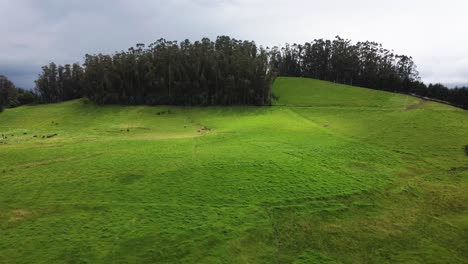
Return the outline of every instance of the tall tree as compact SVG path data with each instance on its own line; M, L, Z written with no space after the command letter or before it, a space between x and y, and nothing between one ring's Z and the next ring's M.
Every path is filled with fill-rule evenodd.
M5 107L14 106L18 104L17 97L17 91L14 84L9 80L6 76L0 75L0 110L3 110Z
M127 50L108 55L102 54L86 55L83 66L76 64L63 66L52 63L42 68L42 73L36 81L36 90L44 102L54 102L73 99L85 96L97 103L196 105L231 105L236 104L267 105L271 103L271 83L275 76L285 76L306 77L382 90L426 96L468 107L465 89L448 89L440 85L426 85L422 83L412 57L398 54L386 49L379 43L368 41L354 43L350 40L337 37L333 40L316 39L310 42L266 49L258 46L252 41L243 41L220 35L214 42L206 38L193 43L188 40L180 42L161 39L149 45L139 44Z

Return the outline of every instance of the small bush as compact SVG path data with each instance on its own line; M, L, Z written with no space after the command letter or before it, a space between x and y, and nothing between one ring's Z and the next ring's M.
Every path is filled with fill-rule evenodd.
M27 91L23 91L23 92L18 94L18 99L17 97L18 103L18 105L24 105L33 104L38 102L38 99L36 95L35 95L31 92Z
M466 155L468 156L468 145L466 145L464 149Z
M273 101L277 101L281 98L280 97L273 93L272 92L271 97Z

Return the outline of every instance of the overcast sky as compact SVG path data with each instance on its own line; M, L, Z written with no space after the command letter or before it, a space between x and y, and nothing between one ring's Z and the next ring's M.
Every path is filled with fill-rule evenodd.
M333 38L337 35L356 41L370 40L380 42L388 49L393 49L396 53L413 56L424 82L468 83L468 0L460 0L311 0L176 0L170 1L152 0L0 0L0 74L6 75L19 86L31 88L41 66L51 61L58 63L81 62L86 53L110 52L124 50L137 43L150 43L162 37L170 40L199 39L206 36L213 39L219 35L228 35L239 39L254 40L260 45L269 46L295 42L300 43L318 38Z

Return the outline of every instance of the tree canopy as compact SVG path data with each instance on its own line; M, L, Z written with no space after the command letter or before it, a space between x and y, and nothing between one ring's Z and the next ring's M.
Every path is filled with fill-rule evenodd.
M2 75L0 75L0 111L2 111L4 107L8 106L15 103L16 97L16 90L14 84L6 77Z
M62 65L50 64L42 67L42 72L36 82L36 92L44 102L55 102L84 97L101 104L116 103L120 104L217 105L270 105L272 99L271 84L275 76L307 77L381 90L410 94L446 101L459 106L468 107L468 92L467 88L449 89L440 84L426 86L420 80L418 71L412 57L397 54L378 43L369 41L355 43L337 36L334 40L317 39L303 44L287 44L283 47L264 48L257 46L255 42L238 40L225 36L220 36L214 42L207 38L192 43L188 40L180 42L161 39L149 45L139 44L125 51L108 54L85 55L83 64L78 63Z
M180 43L161 39L147 47L143 44L139 44L125 52L118 52L111 55L86 55L83 67L76 63L72 65L58 66L53 62L42 68L42 73L36 82L37 91L45 102L55 102L85 96L97 103L146 104L203 105L231 105L235 104L266 105L270 104L270 86L272 78L268 70L268 53L265 49L257 47L254 42L237 40L227 37L218 37L215 42L205 39L192 43L187 40Z
M29 91L16 87L13 82L9 80L6 76L0 74L0 111L7 107L15 107L20 105L29 104L36 102L37 98L35 94Z

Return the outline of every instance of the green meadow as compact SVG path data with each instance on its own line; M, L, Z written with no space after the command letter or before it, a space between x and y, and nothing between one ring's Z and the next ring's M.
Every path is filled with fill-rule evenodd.
M270 107L200 107L95 105L84 99L55 104L17 107L0 114L0 172L0 263L468 263L468 157L463 150L468 143L468 111L403 95L302 78L277 78L272 91L280 98Z

